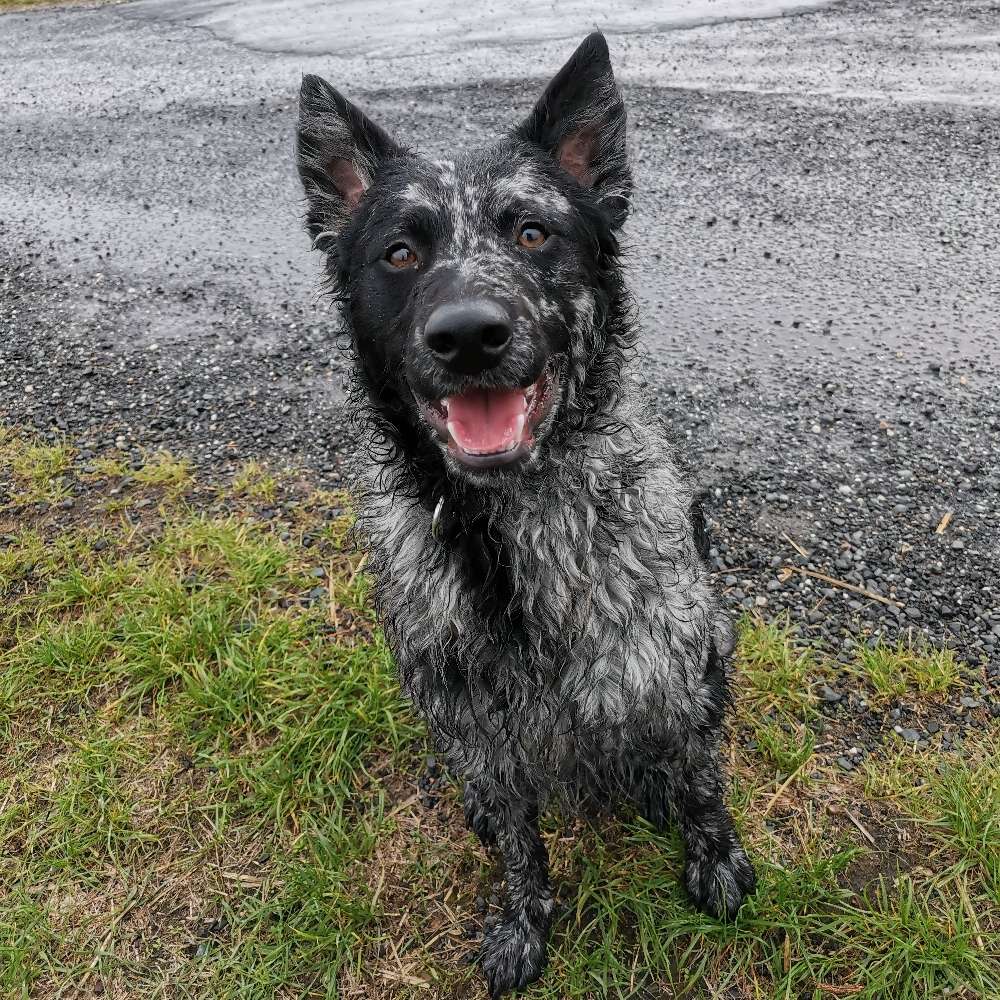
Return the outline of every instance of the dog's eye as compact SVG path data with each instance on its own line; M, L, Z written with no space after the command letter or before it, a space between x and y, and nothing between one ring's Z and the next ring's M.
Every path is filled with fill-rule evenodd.
M397 268L402 269L414 266L418 263L418 258L416 254L410 247L403 243L396 243L389 248L386 254L386 260L393 266Z
M536 223L525 223L518 228L517 235L517 241L520 246L529 249L536 249L542 246L547 240L549 235L546 230Z

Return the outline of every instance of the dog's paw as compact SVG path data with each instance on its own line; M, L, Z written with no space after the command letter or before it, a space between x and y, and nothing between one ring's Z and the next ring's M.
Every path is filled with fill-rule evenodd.
M487 933L484 938L480 955L480 963L487 982L492 1000L496 1000L507 992L525 987L540 977L546 962L546 933L523 920L509 919L500 923Z
M756 887L756 874L742 846L735 844L727 854L712 853L688 856L685 863L684 878L686 888L694 903L701 909L718 918L734 918L746 896L752 893Z

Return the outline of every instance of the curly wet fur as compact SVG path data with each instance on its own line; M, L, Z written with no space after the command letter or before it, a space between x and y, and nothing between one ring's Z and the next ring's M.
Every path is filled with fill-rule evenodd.
M310 201L309 229L327 253L328 269L356 348L354 405L363 423L368 468L356 490L359 531L369 551L377 613L398 664L403 688L426 720L451 770L465 779L464 808L470 828L506 861L506 918L483 938L482 966L494 998L541 975L553 903L537 812L553 797L569 808L601 808L629 802L658 827L676 821L686 844L684 884L696 903L718 916L733 916L755 879L724 804L719 752L726 698L726 659L733 648L730 625L717 606L699 550L705 537L700 505L656 422L628 378L635 336L634 311L622 277L616 233L631 186L624 151L624 113L601 37L592 35L555 81L529 120L499 145L444 165L418 160L378 130L353 139L371 123L315 77L304 83L299 165ZM372 282L363 250L407 203L437 210L450 239L435 264L446 277L457 268L494 295L528 300L522 356L513 352L507 378L523 380L542 344L556 345L561 377L560 403L529 461L494 475L462 475L421 423L407 382L433 377L418 349L422 299L440 294L432 270L392 307L379 305L377 325L367 328L370 295L397 295ZM546 206L567 233L565 254L549 266L526 267L482 221L483 206L517 196ZM368 192L359 206L344 205L357 180ZM348 184L329 183L351 169ZM592 77L576 85L583 65Z

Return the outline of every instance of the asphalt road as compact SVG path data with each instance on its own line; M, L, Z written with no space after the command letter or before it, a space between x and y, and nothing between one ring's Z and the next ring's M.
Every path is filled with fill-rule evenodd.
M804 628L844 651L862 634L920 631L985 666L1000 657L1000 401L1000 10L979 0L797 2L777 0L691 0L551 4L359 3L145 0L112 6L0 14L0 418L77 435L86 449L171 447L221 471L251 457L309 465L324 482L339 483L352 447L344 426L340 345L300 223L302 206L291 154L297 84L303 72L320 72L360 102L394 134L435 155L486 139L529 108L540 88L591 26L605 27L629 110L638 195L628 229L633 279L643 318L645 356L637 378L657 393L664 417L714 496L719 581L734 604L769 614L787 607ZM869 596L795 572L782 580L786 560L865 590Z

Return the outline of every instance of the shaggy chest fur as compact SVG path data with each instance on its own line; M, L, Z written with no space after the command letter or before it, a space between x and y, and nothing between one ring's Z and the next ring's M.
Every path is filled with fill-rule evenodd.
M726 625L719 617L691 538L690 492L662 443L653 441L638 421L620 423L618 433L584 436L559 452L558 475L540 478L534 488L493 498L476 520L479 538L463 537L462 510L453 512L459 528L447 538L436 537L428 507L409 495L404 467L385 469L367 487L359 523L372 553L379 616L398 662L404 688L430 722L447 752L488 756L500 747L541 783L577 782L580 759L640 752L659 753L680 734L705 722L714 694L705 679L712 639L728 646Z

